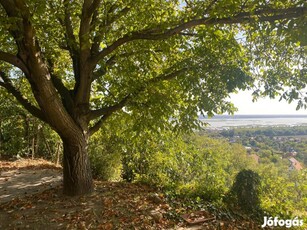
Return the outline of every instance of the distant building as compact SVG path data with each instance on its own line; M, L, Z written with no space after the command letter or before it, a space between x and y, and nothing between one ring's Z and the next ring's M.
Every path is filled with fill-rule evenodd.
M248 146L244 146L248 154L249 153L250 154L252 150L252 147Z
M290 151L292 152L289 152L283 155L284 160L286 158L292 158L296 156L297 154L298 153L294 151Z
M232 138L232 139L229 140L230 143L236 143L236 140Z
M289 169L292 171L293 170L299 170L303 169L303 168L302 164L293 157L290 157L288 160L290 161L290 165Z

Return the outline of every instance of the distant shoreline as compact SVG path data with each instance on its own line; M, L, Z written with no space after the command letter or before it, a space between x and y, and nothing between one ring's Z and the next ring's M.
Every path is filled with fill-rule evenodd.
M211 118L200 116L199 120L210 125L205 128L214 129L223 129L239 127L256 127L289 126L307 126L307 115L301 115L277 114L265 114L261 115L257 114L252 115L241 114L243 115L217 115Z
M307 114L305 115L297 114L299 115L293 114L237 114L235 115L216 115L210 118L207 116L200 116L199 119L237 119L242 119L255 118L259 119L260 118L307 118Z

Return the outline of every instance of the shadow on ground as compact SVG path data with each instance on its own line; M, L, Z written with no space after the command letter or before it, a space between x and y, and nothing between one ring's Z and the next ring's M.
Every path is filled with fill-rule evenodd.
M57 169L15 169L13 170L0 172L0 204L7 202L15 198L21 198L27 195L29 195L42 192L46 190L57 186L61 183L62 179L61 171Z

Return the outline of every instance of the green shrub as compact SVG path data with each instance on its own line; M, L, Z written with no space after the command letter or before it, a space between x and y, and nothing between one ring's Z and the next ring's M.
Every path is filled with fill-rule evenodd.
M120 179L121 169L121 164L120 155L117 153L110 153L106 152L104 148L100 146L101 147L95 147L97 148L91 150L89 155L90 159L93 177L97 179L106 180L118 180Z
M93 176L94 178L104 180L120 180L121 176L121 156L122 152L119 144L120 140L119 140L118 136L114 135L106 136L103 132L99 131L92 136L91 141L89 145L89 155Z
M242 146L229 144L226 141L213 139L206 136L196 134L183 137L168 135L164 134L163 138L156 138L152 135L146 138L142 137L139 141L144 140L141 146L135 145L128 150L129 154L125 159L124 170L126 180L139 180L173 192L180 196L195 197L199 197L204 200L211 201L216 201L221 200L224 195L229 189L237 172L251 164L250 159L246 156L246 151Z
M233 187L231 188L231 192L234 196L237 204L244 212L249 213L258 213L260 210L260 206L261 180L259 175L255 172L251 170L242 170L237 174Z

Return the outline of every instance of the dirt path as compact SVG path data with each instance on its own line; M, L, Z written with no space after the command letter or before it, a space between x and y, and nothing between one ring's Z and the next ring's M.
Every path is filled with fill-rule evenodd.
M132 229L132 226L146 226L146 229L165 229L188 230L198 230L203 228L199 226L187 227L181 226L165 227L169 225L167 220L163 220L161 212L161 220L155 220L151 213L151 210L161 209L159 205L152 203L148 200L148 196L154 192L151 188L128 184L101 182L96 182L96 188L94 193L85 197L66 197L61 194L62 173L60 168L43 168L47 165L39 166L35 166L24 163L23 167L20 167L20 162L15 165L11 163L0 163L0 229L20 229L24 228L37 229L45 228L48 229L71 229L93 227L99 229L117 229L115 225L116 222L122 222L118 227L118 229L125 229L126 224L128 229ZM105 218L97 217L98 213ZM128 202L125 200L129 197ZM114 200L114 196L118 198Z
M0 161L0 229L84 229L93 229L112 230L118 229L179 230L197 230L206 229L213 230L220 229L224 230L233 229L260 229L252 222L248 222L218 219L214 221L194 226L188 226L183 220L178 219L179 215L178 210L183 209L179 204L178 209L176 205L172 207L162 193L158 190L143 184L119 182L112 182L94 181L95 189L93 193L83 196L69 197L62 195L62 172L60 167L41 160L36 161L30 160L21 162L8 162ZM156 198L158 193L159 199L158 203ZM190 213L188 209L183 212Z
M0 172L0 204L7 202L15 198L21 198L27 195L29 195L42 192L46 190L54 187L60 184L62 179L61 171L57 169L13 169L15 170L4 171Z

